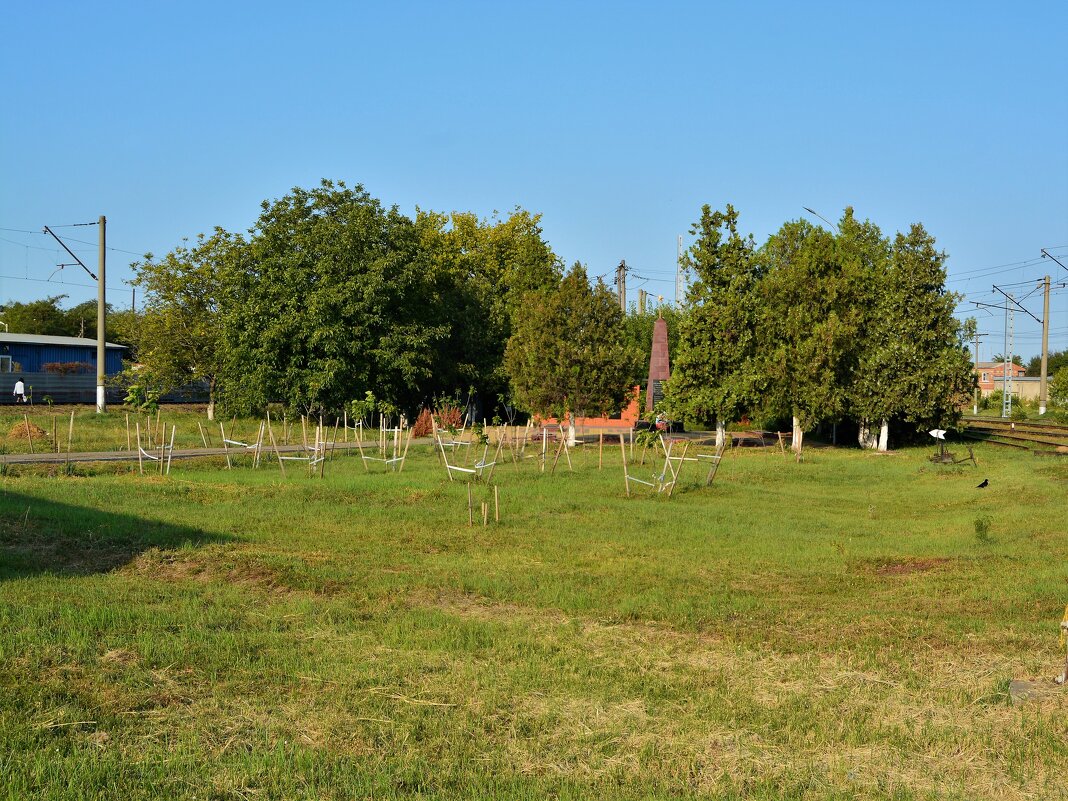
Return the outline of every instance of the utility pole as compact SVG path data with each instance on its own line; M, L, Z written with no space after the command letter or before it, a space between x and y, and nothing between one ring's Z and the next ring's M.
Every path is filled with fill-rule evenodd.
M626 315L626 275L627 269L625 260L621 260L616 270L616 284L620 307L621 311Z
M1005 314L1004 349L1002 357L1003 379L1002 417L1007 419L1011 413L1011 386L1009 376L1012 363L1012 338L1014 317L1012 309L1008 303L1012 299L1011 295L1006 294Z
M1040 375L1039 408L1039 415L1045 415L1047 406L1047 382L1048 348L1049 320L1050 313L1049 309L1051 277L1046 275L1043 282L1044 286L1042 344Z
M676 308L680 307L682 302L682 237L680 234L677 239L677 261L676 284Z
M979 367L979 356L980 338L985 335L979 333L977 328L975 335L975 341L974 362L977 379L981 374ZM973 404L973 415L978 416L979 387L977 385L974 391Z
M106 371L106 349L105 332L106 312L105 289L106 237L106 217L102 214L99 219L98 291L97 330L97 394L96 405L97 413L106 413L105 383Z

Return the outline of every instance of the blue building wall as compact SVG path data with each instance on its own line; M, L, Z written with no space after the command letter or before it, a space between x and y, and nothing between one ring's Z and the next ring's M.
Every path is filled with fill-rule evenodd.
M50 363L82 362L91 366L87 372L95 375L96 365L96 348L87 346L63 346L22 343L10 343L4 355L10 355L13 363L19 363L22 372L45 372L43 365ZM124 348L107 348L105 358L105 375L114 375L121 372Z

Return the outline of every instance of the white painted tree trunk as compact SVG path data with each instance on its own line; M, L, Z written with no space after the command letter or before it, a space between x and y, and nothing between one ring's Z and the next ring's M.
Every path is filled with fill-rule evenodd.
M881 424L880 433L878 443L878 452L886 452L888 447L888 421L884 419Z
M215 391L216 381L214 377L209 377L209 399L207 407L207 418L210 422L215 420Z
M877 444L875 437L872 435L868 420L863 420L860 424L858 435L858 443L861 448L866 449L875 449Z
M574 413L568 413L568 446L573 448L576 444L576 430Z
M721 420L717 419L716 426L716 446L718 450L724 447L725 437L725 423Z
M796 453L800 453L802 448L803 442L804 431L802 430L797 416L793 416L792 421L793 426L792 433L792 440L791 449Z

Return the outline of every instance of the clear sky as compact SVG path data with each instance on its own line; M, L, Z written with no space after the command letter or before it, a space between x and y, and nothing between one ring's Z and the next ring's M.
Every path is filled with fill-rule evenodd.
M329 178L360 184L386 205L488 214L520 206L540 214L546 239L566 264L578 260L609 279L620 258L635 270L627 285L634 300L639 287L673 300L677 236L688 236L702 204L734 204L759 241L808 207L833 220L847 204L891 234L920 220L949 254L950 288L974 300L997 303L994 282L1023 296L1045 273L1064 284L1068 271L1040 255L1041 247L1068 264L1068 2L916 2L490 3L59 2L8 3L0 14L0 65L3 95L0 157L0 301L67 293L71 304L96 297L90 280L69 262L40 228L108 218L108 300L129 306L129 263L146 250L159 254L215 226L243 232L255 222L261 202ZM1052 294L1051 349L1068 348L1068 286ZM983 360L1003 350L1004 314L980 312ZM56 228L90 267L95 270L97 228ZM1038 323L1018 313L1013 351L1029 358L1041 347ZM1040 292L1024 302L1041 318Z

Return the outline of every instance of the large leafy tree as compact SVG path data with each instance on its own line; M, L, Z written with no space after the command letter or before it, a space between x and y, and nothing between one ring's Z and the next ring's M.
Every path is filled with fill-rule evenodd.
M961 411L971 396L975 380L967 345L971 331L953 315L959 297L945 290L945 253L936 249L934 238L919 224L913 224L907 234L897 233L892 248L889 288L878 317L885 327L883 346L890 349L896 369L890 391L886 394L889 414L918 429L952 426L959 420Z
M683 261L695 276L687 296L689 312L683 319L669 387L669 401L676 411L700 420L716 420L718 441L722 442L726 423L735 420L752 407L756 400L759 382L758 361L759 345L756 329L758 302L756 292L761 273L753 237L738 234L738 212L729 203L724 211L713 211L707 204L703 208L700 220L692 232L698 237Z
M324 181L312 190L297 188L280 200L262 203L262 213L249 239L247 267L235 276L235 303L225 316L227 348L226 398L238 408L256 409L275 399L303 412L339 408L370 390L390 404L408 409L432 391L439 346L449 337L450 326L436 300L440 277L437 265L421 251L417 226L395 208L386 209L362 187Z
M1049 375L1052 375L1062 368L1068 366L1068 350L1050 352L1047 357L1047 371ZM1041 372L1041 355L1036 355L1029 360L1026 369L1026 375L1032 377L1039 377Z
M787 222L762 248L760 255L768 271L759 288L763 299L760 318L761 360L764 385L762 404L766 412L793 417L793 448L800 450L804 432L820 422L840 419L847 408L856 329L856 306L851 295L855 288L849 274L844 274L837 260L834 235L803 220Z
M622 312L614 295L601 280L591 286L583 266L576 262L557 287L528 292L515 314L513 333L507 344L505 362L515 397L521 406L532 412L570 415L572 423L576 415L615 413L620 409L628 393L628 382L640 357L637 351L627 345L622 330Z
M136 274L136 282L144 291L144 307L129 335L133 337L139 366L139 380L151 384L157 391L164 392L196 381L204 381L209 388L208 418L213 420L220 379L225 366L225 348L223 314L235 276L243 269L247 245L241 237L217 228L209 238L201 234L192 246L183 244L157 261L151 255L132 265Z
M503 366L505 344L511 334L514 318L527 292L557 286L561 272L558 259L544 240L537 216L517 208L505 219L481 219L470 213L443 214L420 211L416 219L421 257L432 265L438 278L437 301L449 326L449 334L441 344L434 373L443 390L473 387L480 396L491 399L507 391L508 379Z

